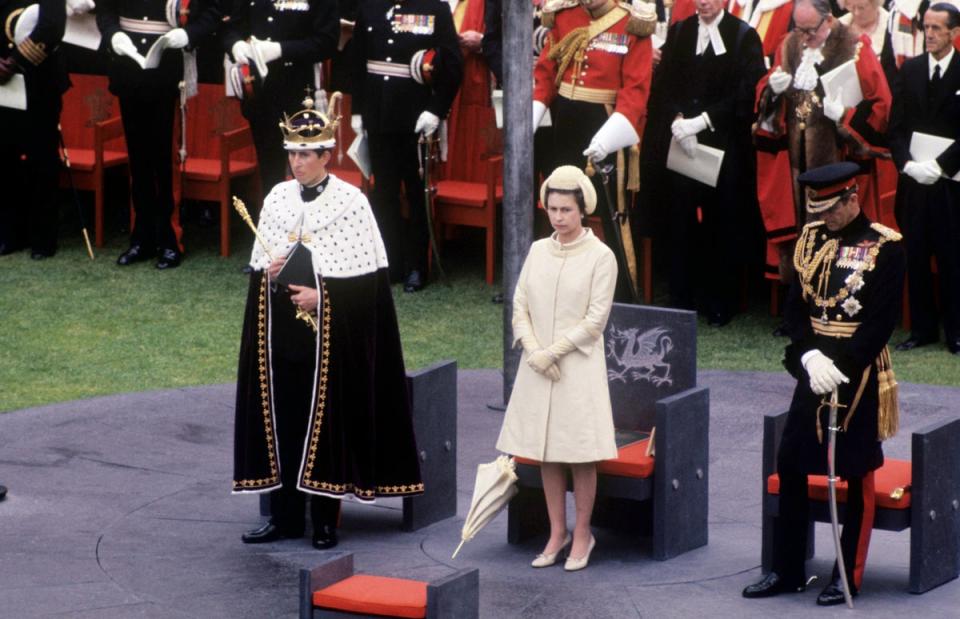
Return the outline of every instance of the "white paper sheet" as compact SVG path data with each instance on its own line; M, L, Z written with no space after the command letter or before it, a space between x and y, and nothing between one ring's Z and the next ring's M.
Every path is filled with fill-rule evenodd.
M854 108L863 100L863 96L854 59L842 64L830 71L820 76L826 98L833 98L839 91L844 108Z
M724 151L698 143L695 157L689 157L680 146L676 139L672 137L667 160L667 168L687 177L696 180L712 187L716 187L717 181L724 156Z
M954 141L948 138L927 134L920 132L914 132L911 137L909 150L913 160L919 162L928 161L934 159L946 150ZM960 182L960 171L950 179Z
M491 101L494 108L495 114L496 127L499 129L503 129L503 90L496 89L492 91ZM540 124L539 127L549 127L552 125L552 121L549 108L545 112Z
M63 42L87 49L98 50L101 42L101 35L97 27L94 14L87 13L80 15L67 16L65 32L63 38Z
M371 172L371 166L368 143L363 133L359 133L356 137L347 150L347 154L355 163L364 177L369 179Z
M14 109L23 110L27 110L27 104L25 82L23 74L15 73L6 84L0 85L0 106Z

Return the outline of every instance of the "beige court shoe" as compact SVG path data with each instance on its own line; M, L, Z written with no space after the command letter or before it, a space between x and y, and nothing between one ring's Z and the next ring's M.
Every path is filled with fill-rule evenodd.
M590 542L586 553L583 557L577 558L570 556L566 559L564 569L569 572L584 569L588 564L590 556L596 544L595 538L591 535Z
M535 559L531 562L531 566L535 568L549 567L556 563L558 555L572 543L572 535L568 532L565 537L564 541L560 548L555 553L547 554L542 553L537 555Z

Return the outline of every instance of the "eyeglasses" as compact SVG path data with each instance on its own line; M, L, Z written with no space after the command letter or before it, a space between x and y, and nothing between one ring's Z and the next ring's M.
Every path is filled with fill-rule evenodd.
M795 30L800 34L809 37L814 37L828 17L827 16L823 16L816 26L812 28L805 28L795 27Z

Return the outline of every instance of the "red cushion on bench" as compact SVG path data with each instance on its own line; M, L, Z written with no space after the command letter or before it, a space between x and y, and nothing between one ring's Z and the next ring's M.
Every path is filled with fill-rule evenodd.
M422 618L426 616L427 594L427 582L360 574L357 574L315 592L312 599L314 606L348 612L409 618Z
M910 507L911 501L911 494L910 489L912 470L910 461L886 459L884 465L875 472L875 496L876 506L891 509L906 509ZM824 502L828 500L827 478L823 475L809 475L808 494L810 499ZM767 491L771 494L778 494L780 486L778 474L773 474L767 480ZM837 484L837 497L838 503L846 502L847 490L847 483L842 481ZM898 501L890 497L891 493L898 488L904 489L903 495Z
M93 170L95 162L95 155L94 150L82 148L70 148L68 151L71 167L79 170L88 171ZM103 154L104 163L104 167L111 167L122 163L126 163L128 159L127 153L123 151L119 151L105 150Z
M598 472L607 475L637 478L649 478L653 473L655 461L655 457L646 455L647 446L649 439L645 439L627 445L618 449L618 458L599 462ZM540 462L526 458L516 457L516 462L535 466L539 466Z

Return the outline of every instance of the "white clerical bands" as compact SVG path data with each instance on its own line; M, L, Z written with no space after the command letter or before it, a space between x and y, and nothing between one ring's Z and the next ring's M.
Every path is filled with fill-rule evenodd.
M119 24L122 30L129 33L144 34L164 34L173 29L166 21L142 20L120 17Z

